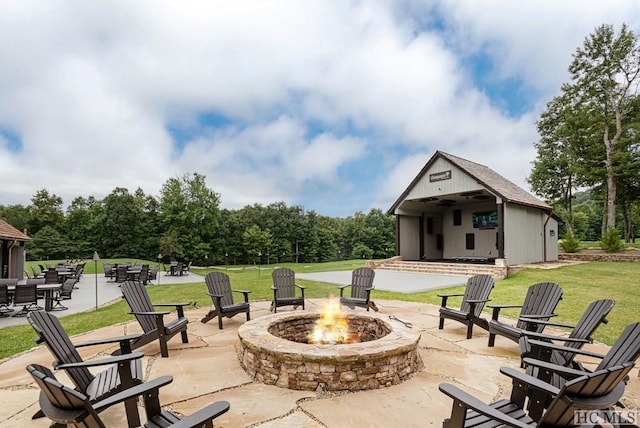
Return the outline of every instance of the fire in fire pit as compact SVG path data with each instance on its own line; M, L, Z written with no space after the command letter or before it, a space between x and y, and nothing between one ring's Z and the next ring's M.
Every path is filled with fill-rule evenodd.
M342 313L337 305L333 310L334 317L321 313L305 311L282 312L261 317L245 323L238 330L240 342L237 348L239 359L245 371L257 381L282 387L301 390L332 391L374 389L400 383L423 367L416 347L421 335L404 326L392 325L381 315L371 313L353 312ZM324 325L321 333L316 333L317 324Z
M360 342L361 335L354 334L349 331L349 323L341 309L338 301L333 300L326 303L318 319L312 332L308 337L308 343L323 344L339 344Z

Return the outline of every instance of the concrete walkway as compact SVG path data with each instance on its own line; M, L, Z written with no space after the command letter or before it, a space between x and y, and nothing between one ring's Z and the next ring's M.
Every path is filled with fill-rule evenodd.
M421 333L419 347L424 369L403 383L382 389L350 393L335 394L288 390L255 382L246 374L240 365L235 351L238 327L244 323L244 315L224 320L224 330L218 330L216 320L203 324L199 321L209 308L194 309L187 312L189 319L189 344L182 344L178 335L169 342L170 358L160 358L157 342L143 347L146 379L173 374L174 382L160 390L161 404L181 414L190 414L213 401L226 400L231 403L230 411L215 420L216 427L392 427L396 426L411 427L439 426L450 413L452 401L437 389L441 382L454 383L486 402L508 396L512 385L498 370L503 366L519 368L519 350L516 344L499 337L494 348L487 348L487 333L475 330L473 339L465 339L465 326L452 321L446 321L444 330L438 330L438 306L395 301L375 300L382 315L394 315L413 324L413 329ZM33 362L51 366L52 357L46 348L40 347L0 363L0 427L46 427L50 423L46 419L30 420L36 410L39 392L24 367ZM136 323L130 322L97 330L74 338L77 342L140 331ZM630 408L640 408L640 380L635 367L622 401ZM104 411L101 416L109 428L126 426L123 405ZM251 302L251 316L255 318L269 314L269 301ZM95 349L82 348L84 359L106 356L114 349L100 346ZM317 310L323 300L307 300L307 310ZM587 346L590 350L605 352L608 347L596 344ZM57 373L60 382L70 383L63 373ZM406 328L394 321L390 321L397 328Z

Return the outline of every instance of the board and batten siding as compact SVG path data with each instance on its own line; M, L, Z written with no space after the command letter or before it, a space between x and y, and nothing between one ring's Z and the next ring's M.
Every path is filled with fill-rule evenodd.
M405 197L406 200L412 200L427 197L436 197L456 193L471 191L482 190L484 187L473 178L445 159L439 157L431 166L427 172L415 185ZM444 173L451 170L451 178L449 179L434 181L430 181L430 175Z
M407 216L402 215L398 217L400 234L399 239L399 252L403 257L404 260L412 261L421 260L420 249L420 225L421 217Z
M544 261L544 223L548 216L541 210L520 205L512 204L505 204L504 211L505 249L505 258L508 265L515 265L523 263L532 263Z

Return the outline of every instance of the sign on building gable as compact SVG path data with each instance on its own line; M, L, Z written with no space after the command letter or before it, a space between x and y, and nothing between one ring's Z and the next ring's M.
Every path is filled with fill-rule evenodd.
M439 172L431 174L429 174L429 182L434 182L452 179L451 170L447 170L445 171Z

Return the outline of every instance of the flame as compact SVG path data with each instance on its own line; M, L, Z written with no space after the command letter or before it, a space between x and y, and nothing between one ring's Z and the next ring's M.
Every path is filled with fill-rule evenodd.
M352 335L348 331L349 324L347 319L341 310L340 303L336 300L328 301L324 304L319 318L312 333L308 337L308 343L325 344L339 344L354 342Z

